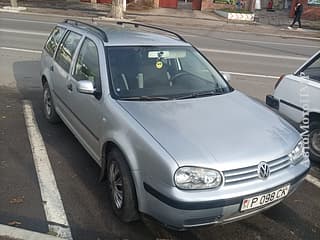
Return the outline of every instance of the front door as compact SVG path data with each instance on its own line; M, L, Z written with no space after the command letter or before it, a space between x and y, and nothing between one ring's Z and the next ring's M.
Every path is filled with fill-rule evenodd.
M70 80L69 84L73 86L73 90L70 94L69 100L71 108L75 117L73 120L73 124L82 142L88 151L95 160L99 160L99 140L101 136L102 114L103 102L101 97L77 92L77 81L87 80L92 81L95 87L100 89L101 83L100 75L99 55L97 45L90 38L85 38L79 51Z

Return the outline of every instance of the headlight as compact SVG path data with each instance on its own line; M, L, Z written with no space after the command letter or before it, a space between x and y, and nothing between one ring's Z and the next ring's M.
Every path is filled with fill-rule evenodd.
M197 167L180 167L176 172L174 177L175 183L178 188L185 189L205 189L214 188L220 186L222 182L222 177L220 173L216 170Z
M299 141L297 145L296 145L294 149L289 155L289 157L290 159L293 164L297 164L300 160L302 160L305 153L304 148L304 143L302 139L301 141Z

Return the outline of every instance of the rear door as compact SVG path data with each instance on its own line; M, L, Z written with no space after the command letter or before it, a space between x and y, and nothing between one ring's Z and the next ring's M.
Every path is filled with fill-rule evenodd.
M60 114L63 119L69 123L72 118L72 111L70 106L67 100L69 96L69 92L73 91L72 86L68 85L68 81L70 77L70 69L73 59L75 53L80 41L82 37L80 34L70 31L68 31L64 37L58 49L55 57L55 61L53 65L51 70L53 73L53 93L55 97L56 102L55 102L57 110Z

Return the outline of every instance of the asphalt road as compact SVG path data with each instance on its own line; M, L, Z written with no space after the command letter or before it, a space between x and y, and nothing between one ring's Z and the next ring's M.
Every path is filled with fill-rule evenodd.
M40 52L49 32L55 23L63 19L58 17L27 15L0 13L0 184L0 223L12 225L45 233L48 232L48 224L46 220L29 142L24 122L21 101L25 99L31 100L42 137L43 137L61 197L74 239L154 239L158 238L177 239L275 239L306 239L315 240L320 238L320 189L306 180L298 191L276 207L248 219L238 222L216 227L211 226L200 228L185 232L176 232L163 228L157 223L148 219L130 224L124 224L117 219L112 212L110 203L107 196L105 184L98 181L99 168L86 152L68 129L62 124L52 125L46 122L41 111L41 86L39 76L40 68L39 64ZM278 77L284 73L292 72L310 56L320 48L319 41L256 35L251 33L215 32L207 30L169 27L180 33L202 51L220 70L231 73L231 85L253 97L263 100L266 94L271 92ZM310 175L320 179L319 165L313 165Z

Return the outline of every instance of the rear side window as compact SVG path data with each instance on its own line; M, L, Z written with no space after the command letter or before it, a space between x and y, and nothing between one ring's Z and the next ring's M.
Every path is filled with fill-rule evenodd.
M47 51L50 56L53 56L56 49L60 41L64 34L65 30L64 28L59 27L55 27L51 33L47 41L45 46L45 50Z
M304 70L304 75L310 78L311 79L315 80L320 81L320 53Z
M73 32L69 32L65 37L59 47L56 56L56 61L65 71L69 72L69 70L74 53L81 39L81 35Z
M74 74L74 78L78 81L83 80L87 80L92 81L95 86L99 80L100 82L100 72L99 61L98 50L94 42L88 39L85 39L81 48L76 64Z

